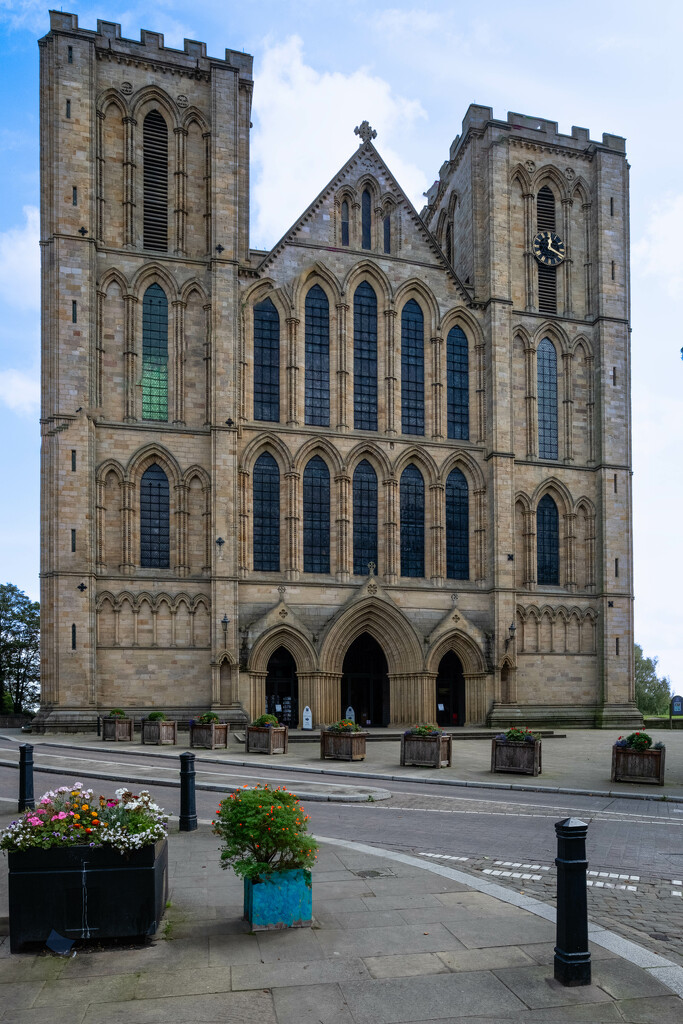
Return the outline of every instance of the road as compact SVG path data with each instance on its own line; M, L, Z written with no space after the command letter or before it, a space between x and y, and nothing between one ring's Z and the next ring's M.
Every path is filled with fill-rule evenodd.
M473 873L485 873L497 881L552 903L555 893L555 821L574 815L588 822L589 912L595 920L683 965L683 804L489 789L452 790L428 783L385 781L372 783L390 791L391 799L376 802L350 803L309 802L305 808L311 816L310 830L319 836L349 838L381 848L395 849L445 863ZM106 793L128 778L138 778L143 771L177 780L177 762L162 761L142 749L97 755L82 751L50 747L33 738L35 765L51 764L64 769L64 775L35 772L35 794L78 779ZM236 786L286 777L266 766L232 767L202 762L198 754L197 768L205 767ZM18 779L16 768L0 767L0 792L5 807L16 798ZM179 789L150 783L149 787L171 815L179 813ZM221 794L197 791L198 817L210 820ZM311 774L287 771L285 784L294 791L311 786ZM0 760L15 760L17 744L0 739ZM118 782L90 778L88 772L109 771ZM367 780L335 777L333 782L367 786Z

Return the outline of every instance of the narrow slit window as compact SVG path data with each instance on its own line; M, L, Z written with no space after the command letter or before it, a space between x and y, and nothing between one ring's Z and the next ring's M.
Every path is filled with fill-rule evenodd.
M163 290L156 282L146 290L143 299L143 314L142 411L142 419L168 421L168 300Z
M73 299L72 304L72 323L77 324L77 301Z
M384 254L390 254L391 250L391 219L389 215L384 217L383 226Z
M615 651L616 655L619 656L620 654L620 638L616 636Z
M254 307L254 420L278 422L280 418L280 321L278 312L271 299L265 299Z
M278 465L272 455L265 453L259 457L254 466L253 489L253 557L254 569L258 571L280 571L280 477Z
M349 205L347 200L343 200L341 207L341 242L342 246L349 246Z
M361 209L362 221L362 249L371 249L371 218L372 199L369 190L365 190L362 195Z
M615 577L619 577L619 558L617 557L614 561L614 573Z
M74 623L71 627L71 649L76 651L77 645L77 637L76 624Z
M613 481L614 492L616 495L617 491L617 474L614 474Z
M613 386L616 386L617 382L617 370L616 366L613 366L612 373L612 380Z
M76 450L71 450L71 468L72 472L76 472Z
M611 279L615 281L615 261L611 261Z
M610 196L610 216L614 216L614 198Z
M71 118L71 100L67 98L66 103L66 118Z
M77 207L78 203L78 196L77 187L73 187L72 190L72 205Z
M378 430L377 414L377 299L373 288L366 282L362 282L356 289L354 296L354 429Z
M67 51L68 56L67 57L67 62L70 64L74 63L73 62L73 48L72 46L68 46Z
M446 228L445 247L446 245L446 255L448 260L452 265L453 259L453 244L452 227L450 223L449 223Z
M168 247L168 129L164 119L158 110L152 110L145 116L143 124L143 244L145 249L166 251Z
M422 310L417 302L411 298L403 307L401 319L401 391L402 433L407 434L424 435L424 320Z
M72 553L76 551L76 530L71 528L71 551Z
M353 473L353 571L355 575L368 575L370 561L377 565L378 545L378 486L375 470L367 460L362 460Z
M329 303L326 294L319 285L314 285L307 294L305 304L305 422L308 425L329 426Z

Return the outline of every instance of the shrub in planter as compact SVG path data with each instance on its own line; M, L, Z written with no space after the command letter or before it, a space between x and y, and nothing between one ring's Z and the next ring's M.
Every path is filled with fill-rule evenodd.
M102 719L102 738L106 741L132 741L133 737L133 719L128 717L122 709L115 708L110 711L108 716Z
M10 946L13 951L30 942L45 942L53 929L71 939L122 938L154 934L163 915L167 890L167 865L166 816L145 790L136 795L121 787L114 797L95 797L94 792L77 783L44 794L34 809L29 810L0 833L0 847L9 853Z
M611 781L616 782L635 782L664 785L665 757L665 746L660 742L654 744L650 735L642 731L637 731L626 737L619 737L612 749L612 762Z
M505 772L536 775L540 774L542 770L542 763L541 740L533 733L529 729L515 726L496 736L492 739L491 772Z
M168 720L164 712L160 711L152 711L142 723L141 740L142 744L171 745L177 744L177 722Z
M442 729L432 723L424 723L412 727L404 731L401 742L400 765L416 765L440 768L442 764L451 765L452 757L452 735L444 733Z
M288 749L288 726L280 724L275 716L271 714L263 714L253 721L246 729L246 752L256 752L270 754L286 753Z
M310 925L312 918L312 895L311 868L316 858L317 844L307 832L308 818L296 796L283 787L273 788L259 784L252 788L244 786L220 803L212 829L222 839L221 868L232 867L236 874L244 879L244 915L255 930L275 929Z
M220 723L218 715L208 710L190 721L190 746L211 749L218 747L227 747L228 741L229 727L227 723Z
M366 745L367 733L354 721L350 719L341 719L336 722L321 729L320 738L321 746L320 757L341 760L363 760L366 755Z

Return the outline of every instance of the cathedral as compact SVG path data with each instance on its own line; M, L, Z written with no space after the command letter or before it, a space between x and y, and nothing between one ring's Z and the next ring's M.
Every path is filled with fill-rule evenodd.
M119 24L98 20L96 31L79 28L77 15L52 11L50 32L41 40L42 464L42 701L35 727L40 731L88 729L114 706L137 716L158 709L181 721L210 708L235 726L268 710L295 728L309 707L314 726L336 720L351 706L358 722L373 727L431 721L450 727L518 724L625 728L643 723L634 703L630 405L628 168L624 138L574 127L565 135L549 120L471 105L419 213L381 156L381 139L367 121L349 122L349 158L269 252L249 248L252 58L238 51L208 57L205 43L185 39L183 51L166 47L162 34L142 30L140 40L122 38Z

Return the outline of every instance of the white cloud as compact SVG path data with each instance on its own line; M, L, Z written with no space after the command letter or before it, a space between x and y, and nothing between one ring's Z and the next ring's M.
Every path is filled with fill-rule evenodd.
M679 297L683 286L683 265L680 260L672 257L672 241L680 238L683 230L683 194L664 196L653 209L643 236L632 247L632 264L634 275L639 273L648 278L656 278L659 284L663 285L669 295L673 298Z
M0 234L0 298L4 305L22 309L38 309L40 305L40 261L39 238L40 225L38 208L33 206L24 206L23 211L26 222L21 226L12 227Z
M420 196L429 182L415 164L405 160L392 148L391 141L405 135L417 119L426 116L419 102L396 95L386 81L362 69L347 74L318 72L304 62L302 40L294 35L283 43L266 48L262 64L257 71L258 83L254 111L256 126L252 139L252 157L257 170L253 195L256 211L252 232L255 247L270 247L306 208L333 175L348 159L358 143L352 129L366 117L378 132L376 145L399 182L418 208L422 205Z
M32 416L37 412L40 404L40 386L39 373L37 369L32 373L10 369L0 371L0 400L15 412Z

